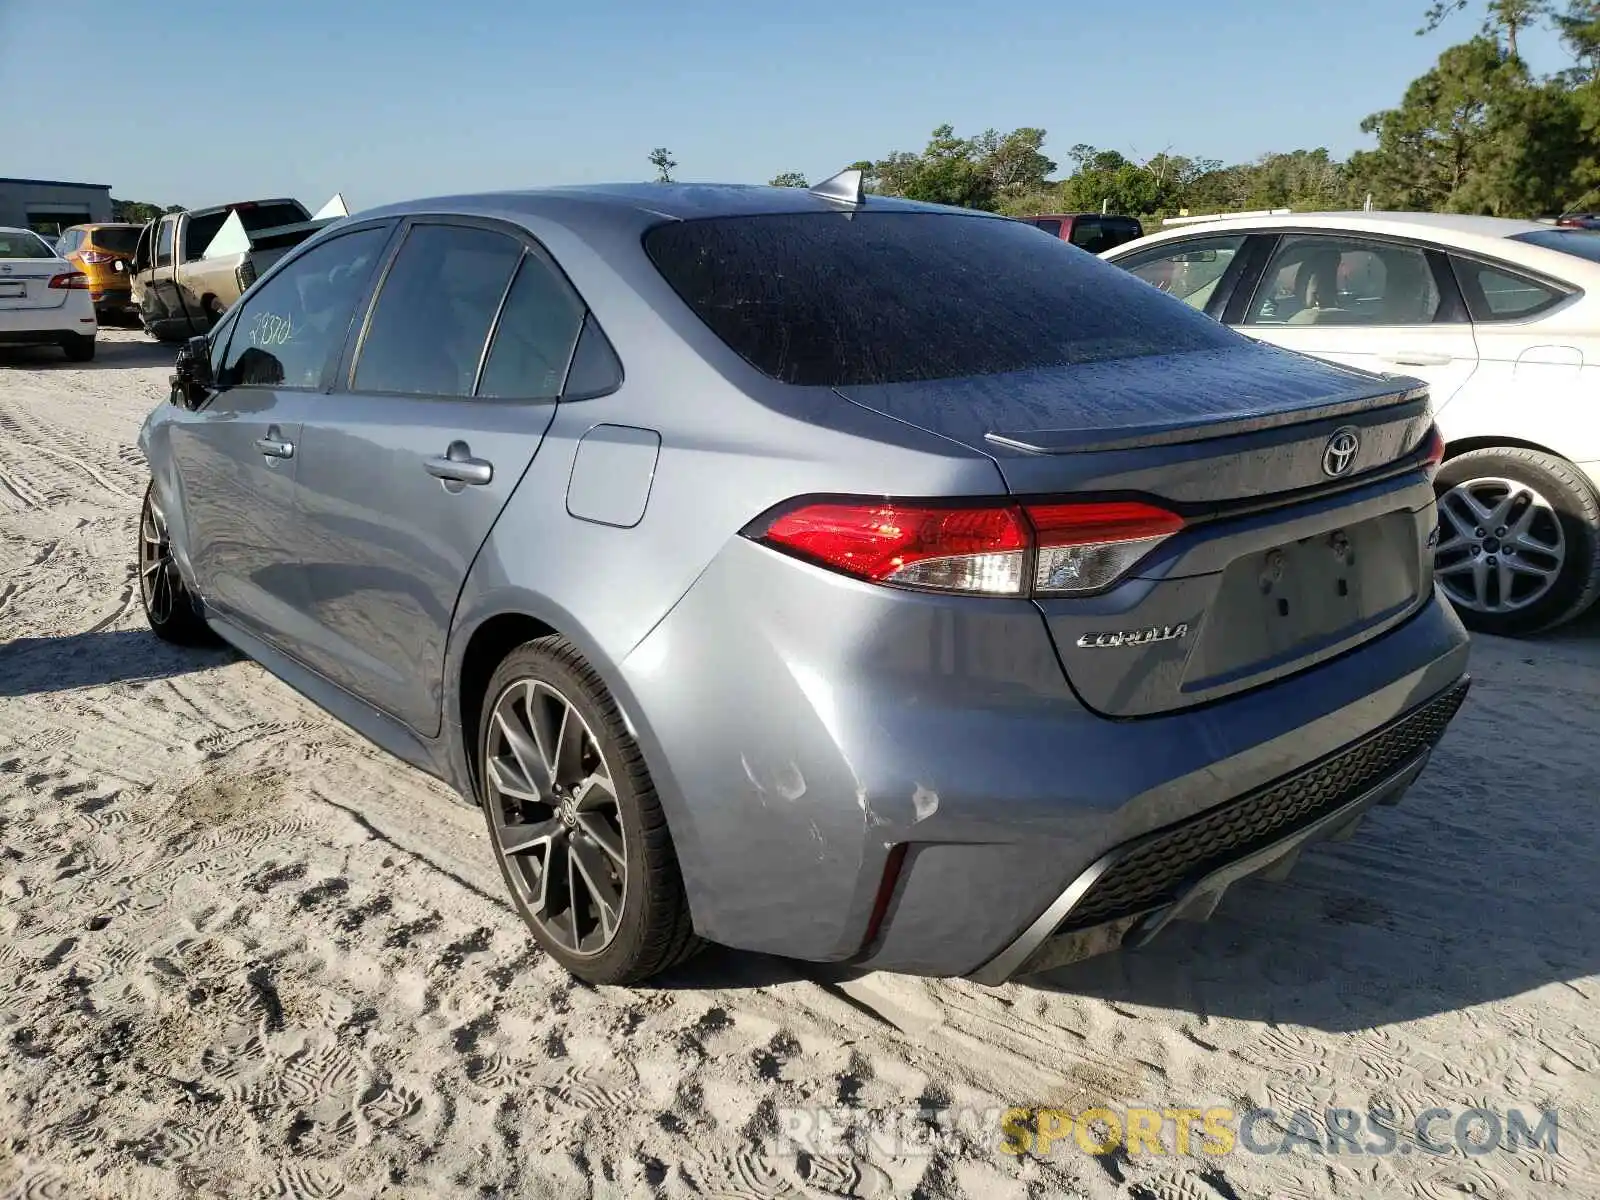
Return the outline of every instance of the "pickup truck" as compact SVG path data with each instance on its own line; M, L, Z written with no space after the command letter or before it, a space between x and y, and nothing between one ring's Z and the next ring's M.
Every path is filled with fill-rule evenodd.
M259 275L287 251L327 225L348 215L341 197L337 195L314 216L298 200L281 198L233 203L168 214L149 222L141 232L131 265L132 299L146 331L163 341L180 341L208 331Z

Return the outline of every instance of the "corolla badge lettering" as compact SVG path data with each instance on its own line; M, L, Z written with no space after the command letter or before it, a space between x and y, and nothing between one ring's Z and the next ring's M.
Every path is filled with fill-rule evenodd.
M1142 645L1159 642L1181 639L1189 632L1189 626L1185 623L1124 631L1111 631L1083 634L1077 640L1076 645L1081 648L1113 648Z

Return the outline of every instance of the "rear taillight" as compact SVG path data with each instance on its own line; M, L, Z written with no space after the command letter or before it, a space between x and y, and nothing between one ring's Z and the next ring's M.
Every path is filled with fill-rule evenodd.
M252 262L247 258L236 267L236 278L241 294L251 286L256 278L256 273Z
M1117 581L1155 546L1184 527L1183 517L1142 502L1080 502L952 504L862 500L831 500L797 505L746 532L764 544L863 580L928 591L1011 596L1080 594L1101 590Z
M1425 452L1425 464L1430 468L1437 468L1442 462L1445 456L1446 444L1437 426L1430 427L1422 445Z
M1173 513L1141 502L1109 502L1105 503L1068 503L1028 505L1025 509L1036 533L1038 547L1033 581L1034 591L1040 594L1068 594L1100 590L1120 577L1151 549L1184 527L1184 519Z
M95 250L88 250L80 253L79 257L85 263L99 265L113 262L117 256L111 253Z
M86 290L89 286L89 279L84 273L75 271L54 275L47 285L49 289L64 290Z

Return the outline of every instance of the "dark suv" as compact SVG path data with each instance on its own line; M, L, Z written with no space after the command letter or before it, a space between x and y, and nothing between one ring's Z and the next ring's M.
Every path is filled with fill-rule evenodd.
M1025 223L1031 224L1052 235L1094 254L1100 254L1117 246L1144 236L1142 225L1137 219L1130 217L1084 213L1074 214L1048 214L1018 218Z

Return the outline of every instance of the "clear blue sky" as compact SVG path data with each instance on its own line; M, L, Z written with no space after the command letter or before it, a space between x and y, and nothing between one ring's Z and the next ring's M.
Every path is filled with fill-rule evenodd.
M1358 123L1368 113L1392 105L1447 44L1474 32L1479 12L1460 13L1439 34L1415 37L1426 0L1149 0L1139 3L995 3L937 0L905 5L767 0L318 0L147 0L143 3L0 0L0 174L110 183L119 198L194 206L255 195L295 195L314 207L341 189L353 210L413 195L649 177L649 150L670 146L683 179L763 181L781 170L802 170L814 181L856 159L922 148L932 127L950 121L962 135L1033 124L1050 131L1046 149L1059 163L1080 140L1143 157L1164 150L1235 161L1272 151L1323 145L1340 155L1365 144ZM1524 49L1536 70L1566 65L1551 36L1532 37Z

